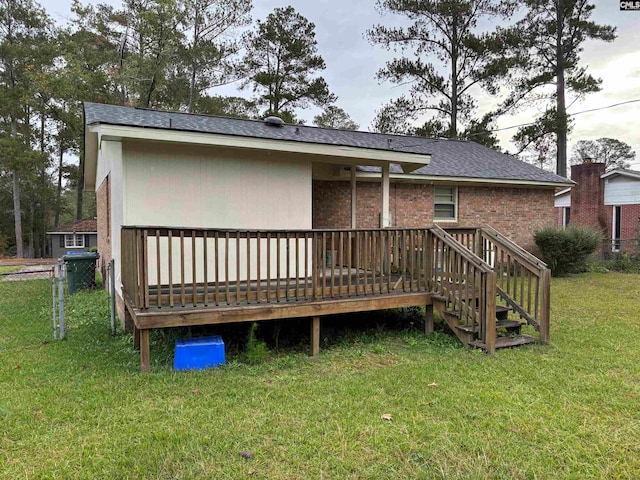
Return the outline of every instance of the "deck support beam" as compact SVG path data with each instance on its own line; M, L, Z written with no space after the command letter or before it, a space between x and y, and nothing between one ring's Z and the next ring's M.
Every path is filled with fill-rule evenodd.
M140 348L141 370L142 373L148 373L150 369L150 362L149 339L149 329L139 329L140 343Z
M424 331L425 335L430 335L434 330L434 311L433 304L429 304L425 306Z
M313 316L311 324L311 357L318 357L320 348L320 316Z
M380 228L386 228L390 226L389 202L390 196L390 165L388 163L382 166L382 174L381 197L381 205Z
M357 197L356 193L357 189L356 178L356 166L352 166L350 171L351 175L351 217L350 228L355 229L356 227L356 203Z

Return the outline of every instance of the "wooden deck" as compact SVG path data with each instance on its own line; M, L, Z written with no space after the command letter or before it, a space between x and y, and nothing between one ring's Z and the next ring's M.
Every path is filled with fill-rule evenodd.
M142 371L149 370L149 329L311 317L311 353L319 352L320 318L327 315L425 305L425 334L433 330L433 307L455 313L450 327L469 346L473 342L491 353L504 342L496 344L496 296L500 295L528 322L540 329L541 340L547 340L548 308L545 266L537 264L514 246L494 237L487 229L454 230L453 236L436 227L413 229L275 231L240 231L197 229L171 229L159 227L124 227L122 231L122 273L124 302L135 326L135 343L140 347ZM472 325L471 331L455 328Z

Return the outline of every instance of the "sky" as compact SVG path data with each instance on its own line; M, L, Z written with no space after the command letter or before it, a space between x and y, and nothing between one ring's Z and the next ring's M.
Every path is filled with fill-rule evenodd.
M370 45L364 38L365 31L377 23L400 25L407 23L402 18L380 14L376 9L374 0L254 0L253 19L264 19L276 7L292 6L315 25L319 52L324 59L327 67L322 73L330 88L338 97L336 104L347 112L360 126L360 130L368 130L377 110L385 103L407 91L407 87L376 81L375 74L393 55L380 47ZM593 75L602 79L602 90L579 101L567 96L568 113L576 113L640 98L640 11L620 11L616 0L594 0L596 7L592 17L595 22L616 26L618 38L612 43L586 41L582 55L582 63ZM631 167L640 170L640 101L612 108L575 115L573 129L569 137L569 157L574 143L580 140L594 140L601 137L612 137L628 143L638 154ZM535 108L497 119L497 128L501 129L533 121L539 112ZM56 21L62 22L69 14L70 0L41 0L41 4ZM479 101L478 115L494 108L500 101L478 90L476 94ZM250 90L238 91L236 84L216 89L213 94L251 97ZM502 147L511 151L516 151L510 140L516 129L509 129L496 132ZM310 109L299 114L309 125L319 110ZM106 0L106 4L120 5L118 0Z

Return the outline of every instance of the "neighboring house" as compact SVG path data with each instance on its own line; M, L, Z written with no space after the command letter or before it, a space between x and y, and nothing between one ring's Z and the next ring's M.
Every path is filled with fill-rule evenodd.
M70 252L79 251L88 251L90 248L98 246L98 240L97 220L94 218L80 220L60 227L52 231L47 232L51 240L51 256L54 258L59 258Z
M571 167L571 177L577 183L574 187L558 191L555 196L556 218L556 226L566 226L570 224L588 226L602 231L605 238L604 251L637 253L637 241L640 236L640 172L626 169L617 169L606 172L604 163L585 163Z
M127 311L133 313L153 295L158 303L180 299L183 306L188 285L174 299L172 283L177 278L193 279L193 303L202 298L202 290L215 271L216 281L239 297L246 279L259 283L247 287L260 290L255 299L258 303L271 283L262 279L266 269L273 263L272 275L289 272L289 262L300 270L292 281L306 289L312 279L306 260L317 254L316 249L327 250L327 264L343 255L340 273L357 252L347 248L343 236L330 234L322 246L317 241L326 239L317 229L370 229L361 235L368 244L360 259L372 258L372 250L383 257L374 261L373 270L381 274L404 254L380 251L383 246L409 248L403 237L382 237L374 229L390 227L425 229L436 223L445 228L490 225L525 248L534 250L533 231L555 223L554 192L573 182L472 142L325 129L298 125L284 125L275 118L258 121L85 103L85 188L97 191L98 247L102 263L114 258L119 318L124 319L123 284L135 290L143 283L147 286L127 300ZM269 248L265 235L286 236L286 247ZM226 267L220 271L209 257L227 252ZM417 241L427 241L428 231L402 233ZM345 246L341 253L331 253L333 241ZM139 321L141 331L158 325ZM184 324L186 317L175 318L171 326ZM129 265L137 261L146 262L137 270ZM163 288L154 295L151 281ZM230 239L223 229L233 230ZM218 229L203 232L194 229ZM320 278L329 278L320 270Z

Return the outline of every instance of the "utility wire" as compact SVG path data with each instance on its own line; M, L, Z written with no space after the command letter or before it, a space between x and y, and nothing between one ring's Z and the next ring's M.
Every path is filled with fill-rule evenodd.
M570 117L582 114L611 108L627 104L633 103L640 102L640 99L635 99L618 103L596 108L581 111L573 113L567 113L567 116ZM491 132L495 132L507 130L535 124L537 122L530 122L506 127L489 130Z

